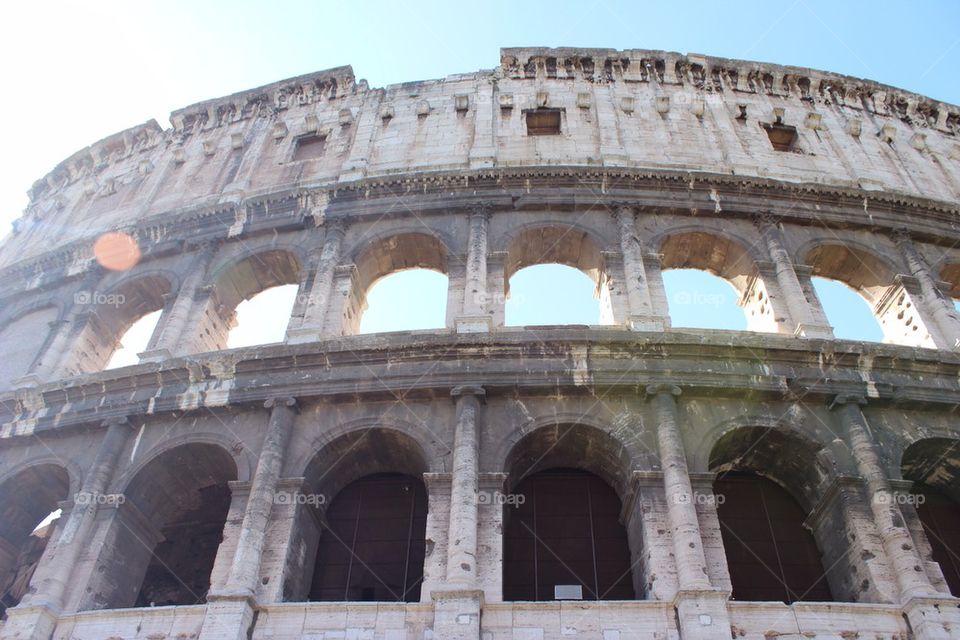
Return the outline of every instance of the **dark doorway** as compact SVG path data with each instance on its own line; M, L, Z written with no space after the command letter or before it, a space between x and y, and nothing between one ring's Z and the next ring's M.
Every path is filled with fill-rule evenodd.
M339 492L326 511L326 523L322 530L309 599L316 601L359 601L416 602L420 600L420 588L423 576L427 506L427 495L422 481L403 474L376 474L361 479L349 485Z
M199 504L162 528L163 541L155 547L135 605L136 607L204 604L210 587L210 578L218 550L223 538L223 531L231 500L231 492L226 483L199 489Z
M522 504L505 506L504 569L504 599L508 601L537 601L556 600L556 586L579 586L584 600L627 600L635 598L626 530L619 520L621 503L617 495L606 483L588 472L570 469L540 471L523 480L514 490L514 496L523 496Z
M814 536L803 526L806 513L791 495L774 482L753 473L727 472L717 479L713 488L718 498L718 515L735 599L749 601L781 601L787 604L798 601L833 601Z
M931 547L933 558L939 565L952 595L960 597L960 505L930 486L917 483L914 487L914 495L923 496L922 502L918 500L916 509Z

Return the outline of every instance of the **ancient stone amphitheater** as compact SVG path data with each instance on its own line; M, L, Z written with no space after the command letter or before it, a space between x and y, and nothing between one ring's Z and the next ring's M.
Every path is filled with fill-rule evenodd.
M808 69L655 51L504 49L497 69L372 89L343 66L176 110L165 130L154 121L117 133L69 157L31 188L29 207L0 251L0 575L3 640L560 639L960 638L960 358L960 323L951 298L960 295L960 108L877 83ZM542 262L573 266L593 279L602 312L599 326L505 327L504 303L512 274ZM417 267L443 272L450 282L444 330L358 335L369 287L389 273ZM679 267L704 270L728 280L738 292L750 331L672 330L661 272ZM293 284L300 288L283 342L238 349L225 346L238 304L271 287ZM883 344L836 340L811 281L816 276L843 281L868 300L886 336ZM138 365L104 369L126 328L156 310L161 318ZM37 528L60 507L61 518Z

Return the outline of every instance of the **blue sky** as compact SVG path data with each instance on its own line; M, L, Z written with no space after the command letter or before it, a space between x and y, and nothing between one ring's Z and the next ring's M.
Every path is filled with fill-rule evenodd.
M133 2L129 1L11 3L0 26L0 51L6 98L0 107L5 127L4 179L0 183L0 236L26 204L26 189L64 158L104 136L153 118L166 127L169 112L189 104L320 69L351 63L357 76L377 86L496 67L500 46L565 46L667 49L819 68L879 81L956 104L960 102L960 2L825 2L802 0L780 2L615 2L611 0L476 2L276 2L172 0ZM551 277L548 284L567 293L568 287ZM538 305L526 294L523 303L529 310ZM714 316L694 309L694 317Z

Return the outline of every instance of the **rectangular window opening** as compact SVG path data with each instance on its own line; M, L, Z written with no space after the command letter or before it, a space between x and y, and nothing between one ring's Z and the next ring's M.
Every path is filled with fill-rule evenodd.
M295 141L295 146L293 158L294 161L299 161L318 158L324 156L326 141L326 136L315 134L311 134L299 137Z
M762 124L774 149L780 151L792 151L798 136L796 128L793 126L776 123L772 124Z
M561 109L540 108L535 110L529 110L525 112L527 131L527 135L558 135L561 131Z

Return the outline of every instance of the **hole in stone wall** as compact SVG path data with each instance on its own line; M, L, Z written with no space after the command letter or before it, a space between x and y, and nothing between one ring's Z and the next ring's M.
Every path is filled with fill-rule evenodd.
M300 161L318 158L323 156L325 152L326 141L326 137L318 134L311 134L296 138L294 143L295 145L293 157L293 161Z
M767 134L771 144L776 151L792 151L797 140L798 136L796 127L779 123L768 124L764 122L762 125Z
M691 328L733 330L747 330L747 319L742 308L736 305L740 295L730 282L723 278L699 269L672 269L662 273L672 326L676 328Z
M283 342L286 330L298 292L298 286L293 284L271 287L238 304L236 310L235 325L230 331L227 341L228 349Z
M527 134L531 136L544 135L557 135L561 133L561 109L539 108L535 110L527 110L524 112L526 120Z
M387 275L374 283L366 294L367 309L361 317L360 334L385 332L444 328L446 322L448 279L446 275L430 269L408 269Z
M597 286L591 278L578 269L560 264L538 264L518 270L510 279L509 295L505 303L505 324L509 326L562 325L602 325L600 300L596 297Z
M878 342L883 341L883 332L869 304L858 292L842 281L818 277L811 278L814 288L829 322L833 326L835 337L839 339Z
M111 369L139 364L139 354L147 349L151 338L156 328L162 312L158 310L145 315L132 324L120 339L118 348L114 351L105 369Z

